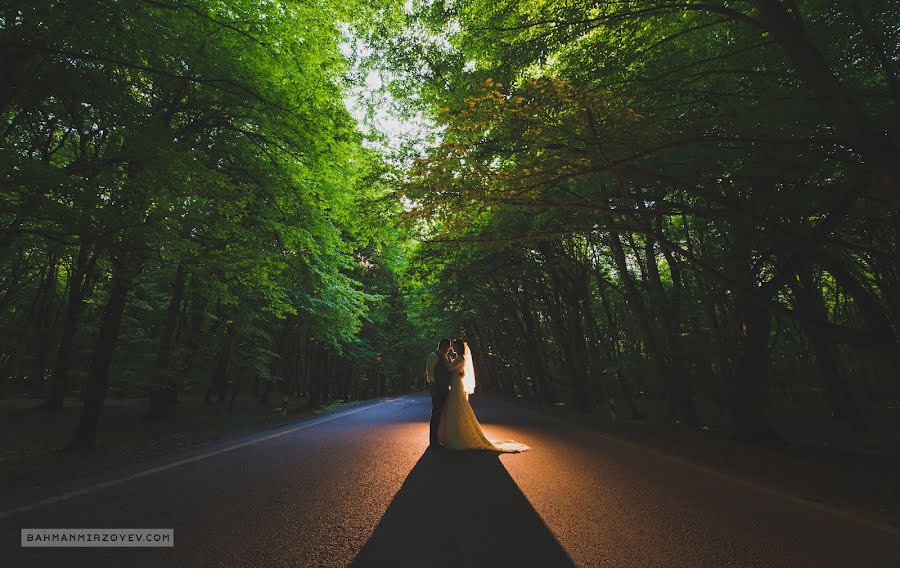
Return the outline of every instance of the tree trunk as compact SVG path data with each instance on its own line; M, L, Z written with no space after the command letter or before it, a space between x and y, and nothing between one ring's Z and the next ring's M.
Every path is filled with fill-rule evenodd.
M555 261L547 268L551 289L550 297L547 304L550 323L558 344L563 370L572 388L570 400L571 406L580 411L588 413L592 411L592 402L587 374L591 373L586 334L584 327L581 301L587 294L588 269L563 253L555 256ZM548 259L554 259L555 251L546 246L544 253Z
M539 405L542 405L553 402L551 393L549 392L548 383L541 354L541 342L539 338L540 330L533 311L533 305L528 296L527 292L523 290L516 293L520 324L523 331L522 351L523 351L526 372L534 378L536 389L535 395Z
M29 379L29 389L33 397L39 397L43 394L47 365L47 359L52 346L55 296L56 296L58 258L50 257L47 267L46 274L42 281L32 312L31 319L34 325L34 358Z
M670 400L675 418L692 427L697 426L698 422L695 408L693 402L671 370L652 328L651 322L632 276L628 270L627 263L618 232L611 229L610 234L610 242L616 267L623 286L627 303L632 313L658 379L667 393Z
M768 377L772 316L765 304L754 300L752 291L746 294L736 292L733 297L737 327L738 344L736 361L726 389L726 397L734 429L733 435L736 439L752 443L770 443L777 437L769 424L765 411L769 396L769 382ZM752 233L742 226L733 227L732 251L728 258L734 278L746 284L746 289L759 289L759 268L755 266Z
M735 301L741 339L741 351L728 392L728 399L734 426L734 436L737 440L753 443L769 443L777 439L765 416L765 408L769 393L768 369L769 365L769 346L771 326L771 314L765 309L741 296L736 296Z
M107 391L109 372L114 352L118 339L119 331L131 284L131 276L125 274L125 269L117 259L113 259L112 284L109 298L105 308L84 391L84 407L73 438L67 447L71 449L88 448L94 445L96 438L97 425L103 409Z
M649 295L652 302L658 305L657 311L665 337L665 344L666 354L671 366L671 371L677 383L679 389L685 392L689 398L693 395L684 348L681 335L681 316L676 302L670 302L666 296L656 262L655 242L651 237L645 237L645 253L646 257ZM673 281L676 273L678 268L673 268ZM672 296L678 298L677 291Z
M67 303L62 332L58 349L49 396L42 406L50 410L62 410L64 399L68 393L70 369L75 337L83 310L87 276L96 262L96 257L90 258L89 247L82 241L77 255L73 272L69 278Z
M169 415L171 408L177 401L177 385L170 384L169 369L169 364L175 330L184 296L186 277L186 270L183 263L179 263L177 267L174 281L172 285L172 294L166 312L166 316L163 323L157 355L155 369L156 376L154 385L149 395L149 409L147 415L147 419L160 419Z
M580 406L578 399L578 390L576 386L578 379L577 375L584 372L584 367L580 368L573 352L573 346L571 334L571 328L568 321L569 315L563 299L568 294L561 289L562 285L558 275L551 273L552 288L546 304L550 327L553 333L557 347L557 353L559 357L564 377L573 388L572 393L573 399L569 401L574 403L576 408Z
M836 419L848 422L859 429L864 429L866 424L849 387L842 376L838 362L836 346L832 339L814 326L810 326L805 329L817 363L820 370L827 397L832 409L832 413ZM794 283L793 287L799 309L805 312L812 318L825 319L827 316L818 284L810 267L806 266L799 274L799 282Z
M313 409L318 409L323 405L325 398L324 386L325 378L328 366L327 353L323 346L319 346L315 349L314 364L311 365L309 383L309 406ZM377 378L372 368L370 379L376 381L376 389L378 388ZM376 390L376 396L380 396L380 393Z
M205 403L210 405L214 394L216 397L216 404L224 403L227 395L227 383L230 366L231 354L234 341L237 334L237 326L235 322L231 321L226 324L225 336L222 340L217 362L215 370L210 378L210 382L205 397Z
M636 403L633 385L625 376L618 348L619 338L619 330L613 318L607 295L606 284L601 274L597 278L598 288L605 317L609 328L608 355L610 360L615 367L615 375L623 396L631 414L632 419L639 420L644 418Z
M573 385L575 389L575 407L581 411L588 413L592 412L594 404L592 389L595 384L600 385L599 368L594 356L594 351L589 343L589 335L585 327L585 320L593 317L590 304L587 267L579 266L570 275L570 291L566 296L566 302L568 306L568 317L570 334L571 348L575 364Z
M184 362L184 373L189 376L192 374L200 347L204 321L205 311L208 301L205 295L203 294L202 283L197 273L195 272L191 274L190 291L190 302L188 332L188 336L186 340L187 348L187 361Z

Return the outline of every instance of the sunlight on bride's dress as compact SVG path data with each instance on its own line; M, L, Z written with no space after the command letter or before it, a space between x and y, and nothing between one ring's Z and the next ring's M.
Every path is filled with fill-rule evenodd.
M487 439L480 425L468 400L463 385L462 375L452 379L450 391L443 410L439 431L439 439L447 449L456 450L479 449L509 453L517 453L526 451L531 448L524 444L513 441L491 441Z

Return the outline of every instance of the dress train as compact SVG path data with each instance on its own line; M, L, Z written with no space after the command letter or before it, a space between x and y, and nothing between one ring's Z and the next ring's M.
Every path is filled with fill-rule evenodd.
M463 386L462 377L458 377L452 380L450 390L443 409L438 435L441 442L447 448L453 450L485 450L506 453L519 453L531 449L527 445L517 442L508 440L500 441L491 441L487 439L475 415Z

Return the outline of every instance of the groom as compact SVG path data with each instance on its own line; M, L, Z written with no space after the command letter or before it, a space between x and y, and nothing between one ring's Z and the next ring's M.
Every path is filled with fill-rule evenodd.
M426 373L431 386L432 406L432 412L430 424L430 448L439 448L438 437L438 430L440 423L442 410L449 391L450 375L448 359L448 353L451 343L449 339L443 337L438 343L436 350L429 355L426 367Z

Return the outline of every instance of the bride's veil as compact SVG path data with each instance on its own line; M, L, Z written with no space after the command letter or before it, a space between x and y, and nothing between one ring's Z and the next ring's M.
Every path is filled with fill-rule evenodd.
M471 351L467 342L464 342L465 349L464 362L464 368L463 383L464 391L468 394L473 394L476 386L475 375Z

